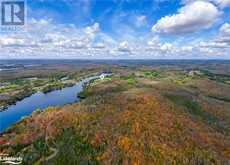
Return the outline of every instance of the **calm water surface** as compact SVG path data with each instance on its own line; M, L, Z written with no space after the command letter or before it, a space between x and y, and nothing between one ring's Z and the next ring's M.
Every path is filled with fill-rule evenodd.
M42 93L43 92L38 92L20 101L19 101L14 105L9 106L5 111L1 112L0 113L0 132L1 132L8 127L19 120L23 117L29 115L35 110L39 108L39 109L43 109L49 106L63 105L65 104L72 103L76 101L79 101L79 98L77 96L78 93L82 91L84 83L89 82L90 80L98 78L98 76L94 76L89 78L84 79L81 81L77 82L74 86L70 87L63 88L62 90L58 90L50 92L46 94Z

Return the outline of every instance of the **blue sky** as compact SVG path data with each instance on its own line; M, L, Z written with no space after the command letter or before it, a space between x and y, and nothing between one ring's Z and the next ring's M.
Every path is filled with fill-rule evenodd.
M145 0L46 0L27 0L27 27L25 32L11 33L0 33L0 46L1 51L0 58L58 58L115 59L191 59L203 58L214 59L212 58L226 59L230 59L230 0Z

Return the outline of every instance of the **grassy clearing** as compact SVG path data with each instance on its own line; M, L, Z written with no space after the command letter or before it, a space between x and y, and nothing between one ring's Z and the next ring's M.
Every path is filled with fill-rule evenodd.
M157 71L148 71L144 72L144 76L149 78L153 78L158 77L162 74L160 72L156 70Z
M102 79L98 78L100 79L97 79L90 81L90 85L96 85L96 84L108 81L112 81L112 77L110 76L106 76L106 77Z
M47 93L54 90L62 89L64 86L64 84L60 81L52 81L54 82L50 82L49 84L42 88L42 92Z
M0 87L0 93L6 92L10 90L12 90L18 87L18 85L16 84L9 84L9 85L2 87Z
M180 85L186 84L185 83L190 81L194 78L191 76L186 75L186 76L183 77L179 79L173 81L177 84Z
M129 76L121 76L120 78L121 80L125 80L128 84L132 85L136 83L137 81L136 82L136 77L134 73L132 74L127 75Z

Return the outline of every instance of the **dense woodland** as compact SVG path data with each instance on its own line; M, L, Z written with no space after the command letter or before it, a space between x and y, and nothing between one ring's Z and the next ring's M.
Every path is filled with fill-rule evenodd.
M89 74L98 73L104 69L111 71L112 75L103 79L94 80L84 86L84 90L78 95L83 99L79 102L63 106L49 107L44 110L35 110L31 116L26 117L7 129L0 135L1 153L7 153L11 155L21 155L25 164L93 164L132 165L165 164L175 165L178 164L190 165L199 164L221 164L226 165L230 163L230 97L229 74L227 68L224 73L217 72L220 68L211 66L196 66L187 68L180 66L174 66L170 67L162 66L109 66L103 65L90 68L87 74L81 75L79 69L75 68L70 70L66 70L65 75L76 79ZM220 65L219 67L228 68L228 66ZM3 80L6 82L10 80Z

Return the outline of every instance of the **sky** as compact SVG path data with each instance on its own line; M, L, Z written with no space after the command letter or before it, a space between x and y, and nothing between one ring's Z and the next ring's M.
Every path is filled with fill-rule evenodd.
M9 32L0 32L0 59L23 59L27 58L32 59L110 59L230 59L230 0L27 0L27 19L25 31Z

